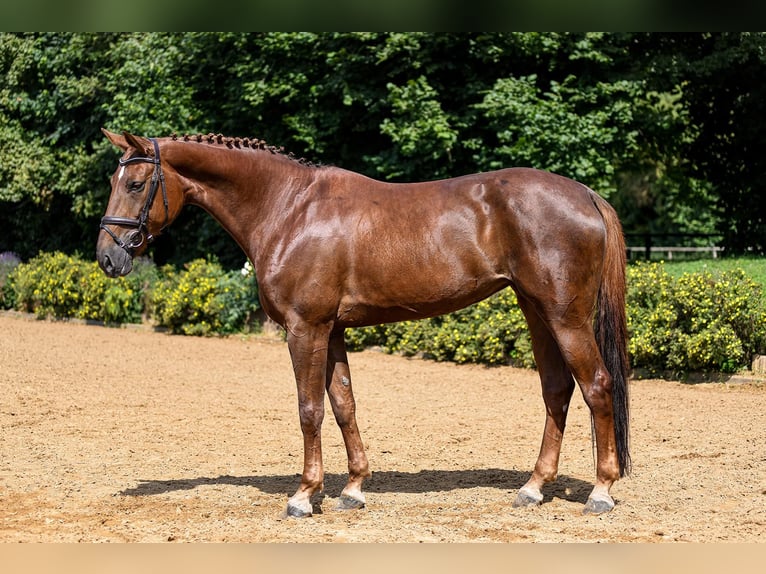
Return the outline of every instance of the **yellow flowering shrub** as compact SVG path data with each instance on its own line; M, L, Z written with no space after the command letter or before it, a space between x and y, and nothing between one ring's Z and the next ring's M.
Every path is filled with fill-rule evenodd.
M171 332L192 335L207 335L238 332L252 328L255 314L258 308L257 290L254 278L250 272L227 271L215 260L197 259L186 264L184 269L179 272L168 266L161 269L162 277L152 291L151 315L158 325L168 328Z
M18 265L11 274L12 280L16 294L16 308L23 311L33 313L40 317L52 316L57 317L66 317L73 316L80 303L81 297L79 286L83 268L76 259L59 252L53 253L41 253L29 262Z
M447 315L416 321L411 321L358 329L347 329L346 334L347 345L353 350L371 346L380 346L387 352L403 354L407 356L418 354L440 361L451 361L459 363L480 363L492 365L507 364L523 367L535 367L531 347L531 342L525 320L512 290L506 289L476 304Z
M72 317L114 323L150 321L175 333L203 335L253 330L258 303L257 284L249 263L240 271L225 271L216 260L195 259L180 270L167 266L159 269L148 259L136 258L133 273L118 279L108 279L94 261L57 252L42 253L25 264L7 256L2 278L3 305L45 317ZM706 270L686 273L675 280L661 264L641 262L628 267L627 312L631 363L635 367L653 370L730 372L748 366L753 354L766 352L766 308L763 287L738 269L714 273ZM430 319L346 330L346 339L350 350L380 345L385 351L411 355L419 354L436 360L533 367L534 362L528 330L512 289L506 289L483 301L457 312Z
M739 269L714 274L708 271L688 273L675 280L661 264L640 262L628 268L627 314L631 363L635 367L655 370L731 372L749 365L752 354L766 350L766 312L762 287ZM386 351L410 355L420 354L438 360L532 367L534 362L528 330L512 290L507 289L472 306L448 315L425 320L347 330L346 339L351 350L377 345Z
M705 271L684 274L677 279L672 278L661 263L641 263L628 268L628 293L627 306L630 337L629 349L634 367L659 370L732 372L748 365L753 354L764 351L766 344L766 311L762 286L751 279L740 269L716 273Z
M94 261L86 261L78 257L58 252L48 253L41 252L38 256L15 267L8 278L13 287L15 309L35 314L39 317L78 318L112 323L141 322L142 316L144 290L149 288L155 271L152 263L141 259L134 260L134 270L129 276L116 279L108 279Z

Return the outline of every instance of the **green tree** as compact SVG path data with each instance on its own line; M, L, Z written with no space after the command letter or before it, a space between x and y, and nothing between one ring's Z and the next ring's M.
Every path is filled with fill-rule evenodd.
M0 251L13 250L28 258L42 249L91 253L117 153L98 131L101 126L153 136L201 132L262 138L306 158L393 181L436 179L521 164L551 170L578 179L610 199L620 214L627 232L722 231L731 250L764 249L763 211L757 201L765 172L758 148L764 89L757 81L763 70L764 34L448 33L230 33L4 34L0 34L0 203ZM217 224L200 210L190 209L156 242L153 253L158 262L182 263L211 253L227 268L242 265L243 255Z
M100 134L99 127L117 124L140 133L160 133L194 119L187 106L188 90L176 72L180 54L173 47L173 36L160 34L50 34L0 34L0 62L4 80L0 88L0 135L7 144L0 147L0 201L3 207L0 222L11 232L2 240L10 243L9 247L28 256L40 249L91 249L108 193L108 175L114 168L115 152Z
M643 34L637 40L637 50L651 55L646 74L658 89L678 94L678 102L687 123L687 130L677 141L680 145L676 155L683 158L683 174L689 181L706 182L706 186L697 186L698 194L686 203L690 206L704 194L708 203L713 205L717 228L724 237L724 243L729 253L766 253L766 213L760 200L766 181L766 165L761 148L766 95L766 88L761 80L766 70L766 33L696 33L691 34Z

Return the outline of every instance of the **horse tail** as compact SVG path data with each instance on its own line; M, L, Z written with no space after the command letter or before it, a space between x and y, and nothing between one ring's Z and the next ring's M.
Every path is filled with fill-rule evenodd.
M609 203L594 192L593 200L603 219L606 230L606 243L604 257L604 267L598 295L595 329L596 340L606 368L612 379L612 397L616 446L621 477L629 474L631 469L631 460L629 450L629 398L628 394L629 364L627 345L628 338L626 314L626 250L622 227L615 211Z

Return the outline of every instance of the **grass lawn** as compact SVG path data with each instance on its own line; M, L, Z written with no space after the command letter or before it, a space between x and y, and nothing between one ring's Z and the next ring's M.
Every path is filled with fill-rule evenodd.
M736 269L742 269L751 278L762 285L766 288L766 258L761 258L745 257L743 258L732 258L702 259L693 261L665 262L664 265L667 272L674 277L678 277L686 273L703 271L720 272Z

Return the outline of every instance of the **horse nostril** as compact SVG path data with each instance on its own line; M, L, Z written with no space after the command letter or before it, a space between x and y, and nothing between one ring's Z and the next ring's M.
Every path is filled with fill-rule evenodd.
M107 256L106 253L103 258L103 268L105 272L109 275L112 275L114 271L114 265L111 259L108 254Z

